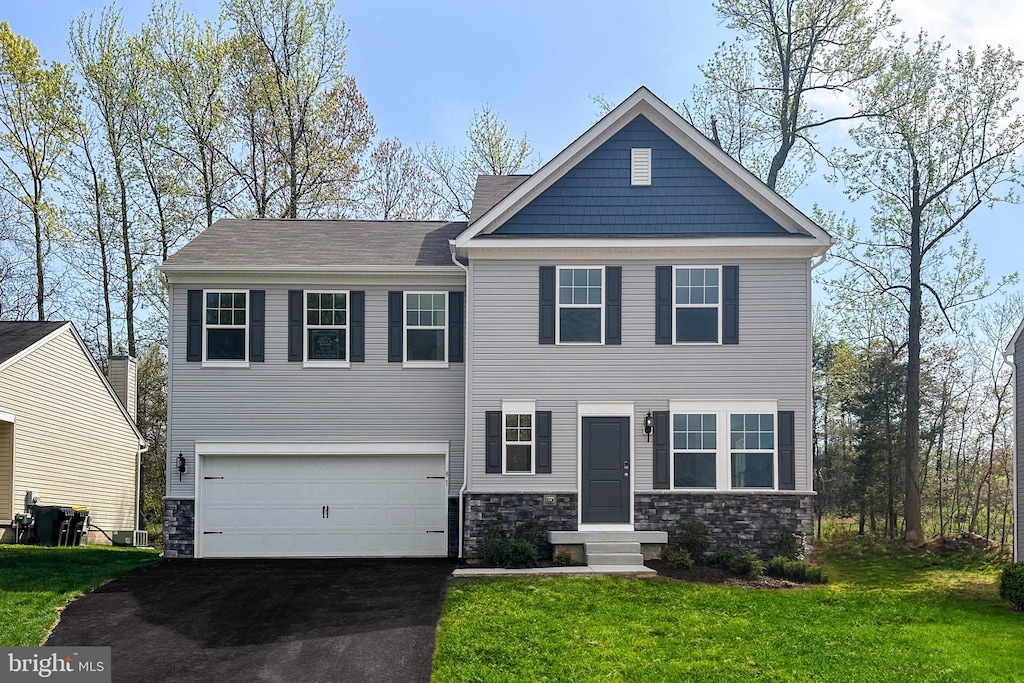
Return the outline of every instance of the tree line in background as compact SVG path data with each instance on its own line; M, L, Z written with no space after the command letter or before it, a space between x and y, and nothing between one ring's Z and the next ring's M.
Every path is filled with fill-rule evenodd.
M1024 311L1021 294L1007 295L1017 274L989 282L966 227L976 208L1016 199L1018 154L1024 142L1024 121L1013 112L1022 66L1009 49L997 47L957 52L923 34L901 35L888 0L718 0L713 7L736 38L715 51L681 113L710 139L786 197L818 172L843 186L852 202L871 207L866 225L816 206L813 217L837 239L830 262L815 271L815 282L829 293L830 305L814 315L814 472L819 533L828 519L848 519L861 531L920 542L926 534L971 531L1005 542L1012 499L1012 389L1001 351ZM153 445L144 464L147 519L160 519L166 421L166 297L156 266L219 217L415 219L468 218L476 175L518 173L530 163L530 141L510 135L504 122L486 106L474 114L462 149L380 138L369 106L345 67L347 31L328 0L223 0L218 20L199 21L172 2L157 2L141 30L128 33L116 6L73 20L69 32L70 64L46 62L31 43L0 23L0 318L72 318L101 358L121 344L140 360L140 427Z

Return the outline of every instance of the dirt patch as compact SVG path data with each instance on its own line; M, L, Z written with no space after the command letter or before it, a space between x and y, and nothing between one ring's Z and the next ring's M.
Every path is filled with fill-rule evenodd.
M688 582L757 588L785 589L798 588L806 588L810 585L784 579L762 576L753 579L737 576L717 567L711 567L703 565L695 565L689 569L673 569L661 560L648 560L645 565L656 571L662 577Z
M1001 544L974 533L966 532L946 537L936 537L926 541L925 546L933 552L944 554L956 554L974 551L981 551L997 553L1003 549Z

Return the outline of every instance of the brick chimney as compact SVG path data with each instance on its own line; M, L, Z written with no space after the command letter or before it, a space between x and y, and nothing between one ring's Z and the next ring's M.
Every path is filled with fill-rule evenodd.
M126 354L124 348L120 347L121 355L109 357L107 373L108 379L118 397L134 422L137 418L137 363L136 359Z

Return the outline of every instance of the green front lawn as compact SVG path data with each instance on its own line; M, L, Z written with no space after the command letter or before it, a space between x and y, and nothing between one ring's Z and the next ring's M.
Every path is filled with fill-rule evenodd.
M0 545L0 646L33 646L41 644L57 619L58 611L74 598L110 580L158 559L158 552L151 550L98 546L55 548L31 546Z
M690 584L658 579L592 578L518 578L459 580L451 586L442 618L434 664L434 681L1024 681L1024 614L1014 613L997 596L998 568L980 558L908 556L868 560L836 559L828 564L834 583L809 589L769 590Z

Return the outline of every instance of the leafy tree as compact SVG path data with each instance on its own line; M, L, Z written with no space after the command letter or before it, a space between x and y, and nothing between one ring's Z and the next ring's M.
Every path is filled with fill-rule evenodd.
M443 208L448 215L469 219L476 182L479 175L510 175L522 171L533 151L526 135L517 140L509 136L507 125L486 105L479 111L475 112L466 133L468 145L462 150L441 147L432 143L426 146L422 152L423 164L433 176L434 182L432 190Z
M370 155L362 202L363 212L372 218L383 220L424 220L432 218L436 213L438 200L431 186L431 181L418 156L412 149L404 146L396 137L379 141Z
M57 229L58 210L47 187L59 178L59 161L67 153L69 141L77 125L78 107L75 89L71 81L71 72L65 65L58 63L47 65L31 41L12 32L7 21L0 24L0 152L0 162L7 182L0 183L0 191L5 192L30 213L32 224L36 285L35 290L36 315L38 320L46 320L46 301L48 293L45 261L49 251L50 239Z
M885 35L898 21L890 11L891 0L881 0L877 5L869 0L715 0L715 10L727 26L740 34L733 44L723 44L701 70L706 82L695 89L690 102L683 105L685 115L726 151L760 176L770 188L786 193L794 189L808 173L813 153L818 152L814 135L822 127L835 122L863 117L873 110L862 107L847 114L826 115L814 109L827 96L841 95L876 72L881 62L881 53L872 48L876 39ZM803 167L799 172L786 168L793 154Z
M946 46L921 35L887 54L885 64L871 80L860 83L857 89L863 108L884 114L866 120L850 132L860 151L842 153L836 160L848 182L847 191L853 198L872 196L874 204L870 238L860 239L849 233L837 253L862 271L874 285L874 292L896 296L907 313L907 359L905 443L906 455L906 539L914 544L922 541L920 449L921 355L925 292L950 324L950 309L984 296L986 282L965 230L965 221L978 207L1014 198L1013 186L1018 178L1014 160L1024 141L1024 118L1012 113L1021 76L1021 64L1007 48L986 48L980 54L970 49L946 60Z

